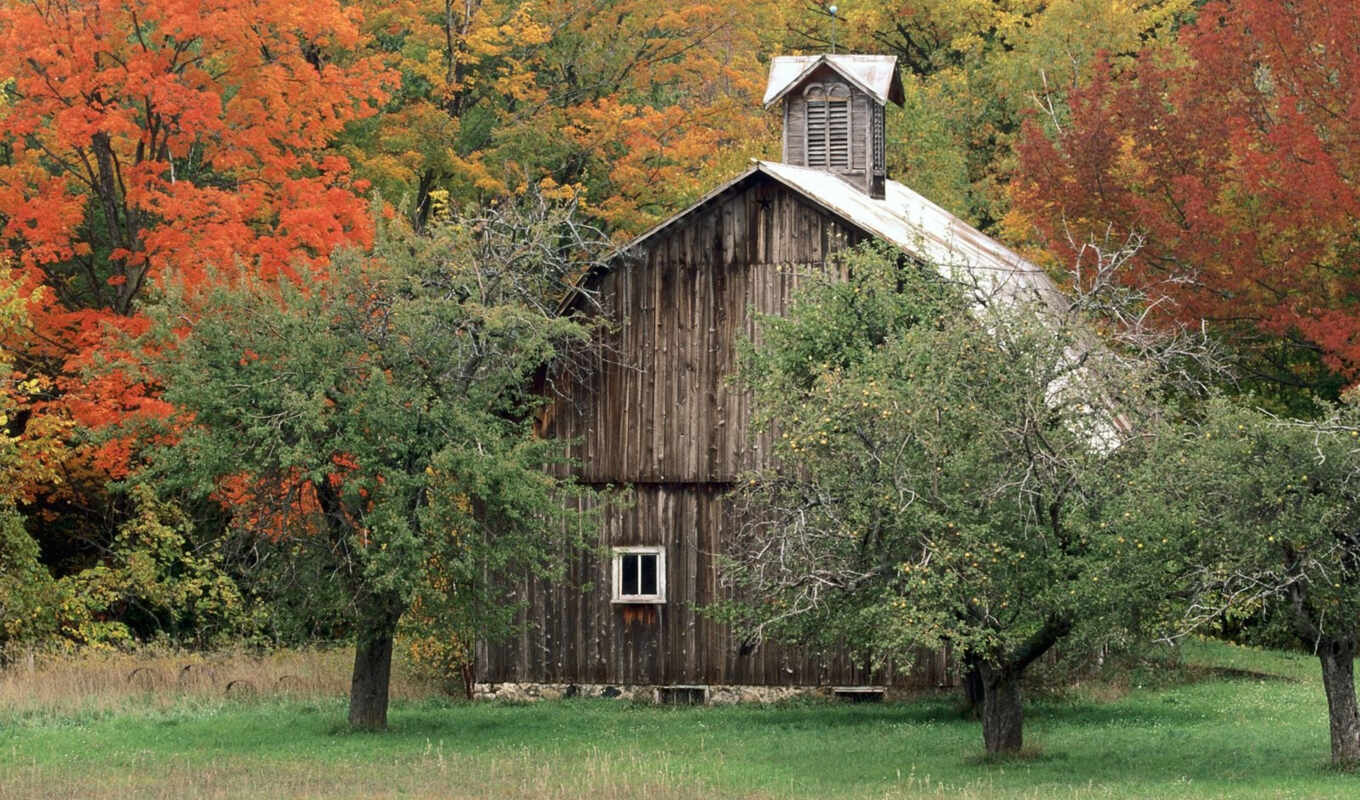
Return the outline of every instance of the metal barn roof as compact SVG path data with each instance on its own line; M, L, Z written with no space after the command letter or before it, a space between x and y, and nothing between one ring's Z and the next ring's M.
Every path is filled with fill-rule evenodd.
M767 87L763 102L767 107L777 101L821 65L827 65L853 84L876 99L881 105L891 101L900 106L904 104L904 90L898 73L896 56L852 54L823 54L812 56L779 56L772 59Z
M1043 270L897 181L887 180L884 200L875 199L833 174L824 171L774 162L756 161L749 170L706 195L695 204L637 237L626 248L631 250L704 205L760 172L814 203L867 232L936 267L944 276L970 283L986 296L1028 297L1061 307L1064 302L1059 288Z

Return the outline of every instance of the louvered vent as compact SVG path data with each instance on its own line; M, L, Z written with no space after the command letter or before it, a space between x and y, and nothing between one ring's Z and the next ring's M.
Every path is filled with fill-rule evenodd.
M850 161L849 150L850 146L849 127L849 100L831 100L826 104L828 120L827 122L829 162L830 166L848 168Z
M807 115L806 119L807 129L807 165L811 167L827 167L827 149L828 137L827 133L828 104L824 98L809 97L807 104Z
M838 83L828 87L812 83L805 92L806 108L806 124L807 166L812 167L849 169L851 162L851 115L849 89Z
M875 175L884 175L886 160L885 153L884 112L883 106L879 105L874 108L874 116L872 130L873 162Z

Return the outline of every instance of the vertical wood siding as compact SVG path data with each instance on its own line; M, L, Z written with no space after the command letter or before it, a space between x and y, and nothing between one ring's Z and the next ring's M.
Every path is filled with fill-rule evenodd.
M807 105L801 94L795 95L790 94L785 98L784 151L784 163L799 165L807 165L806 137L806 119Z
M846 652L817 651L765 643L744 653L741 641L726 628L697 611L723 598L715 558L732 523L731 506L723 497L727 486L666 484L637 486L630 503L607 510L598 552L568 556L561 584L524 580L516 590L529 605L523 617L526 627L518 640L495 646L481 646L479 681L615 684L855 685L936 686L948 679L945 658L925 651L908 669L872 669ZM653 609L610 604L609 546L659 544L667 546L667 602Z
M749 400L729 386L739 338L756 336L755 313L782 314L802 276L820 268L829 253L859 242L865 235L762 177L758 182L718 200L650 241L646 261L612 270L597 285L611 329L597 351L594 375L570 387L570 397L559 398L543 417L546 434L576 441L570 454L580 463L579 477L588 483L729 481L760 462L769 440L748 441Z

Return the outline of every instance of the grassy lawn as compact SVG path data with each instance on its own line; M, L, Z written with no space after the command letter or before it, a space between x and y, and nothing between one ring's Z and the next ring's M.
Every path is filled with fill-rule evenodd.
M1174 681L1151 669L1131 674L1128 687L1079 687L1063 698L1041 698L1027 705L1027 741L1036 752L1025 760L996 764L980 763L981 739L978 723L960 719L953 696L889 705L794 704L765 707L656 708L604 700L566 700L525 706L410 698L396 702L387 735L351 734L343 730L344 705L338 698L293 693L227 699L218 693L148 691L142 696L74 707L26 700L15 684L0 693L0 797L385 797L798 798L1333 797L1360 797L1360 777L1327 770L1328 742L1324 701L1313 658L1193 642L1186 650L1192 682Z

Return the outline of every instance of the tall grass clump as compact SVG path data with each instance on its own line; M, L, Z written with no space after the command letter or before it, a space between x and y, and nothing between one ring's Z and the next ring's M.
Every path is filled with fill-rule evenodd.
M348 695L352 654L341 648L317 647L268 651L228 650L204 653L149 646L134 651L90 650L67 652L34 650L12 653L0 673L0 719L102 715L235 701L242 702L273 698L310 699L344 698ZM410 700L428 697L436 691L430 681L398 666L393 675L392 691L394 699Z

